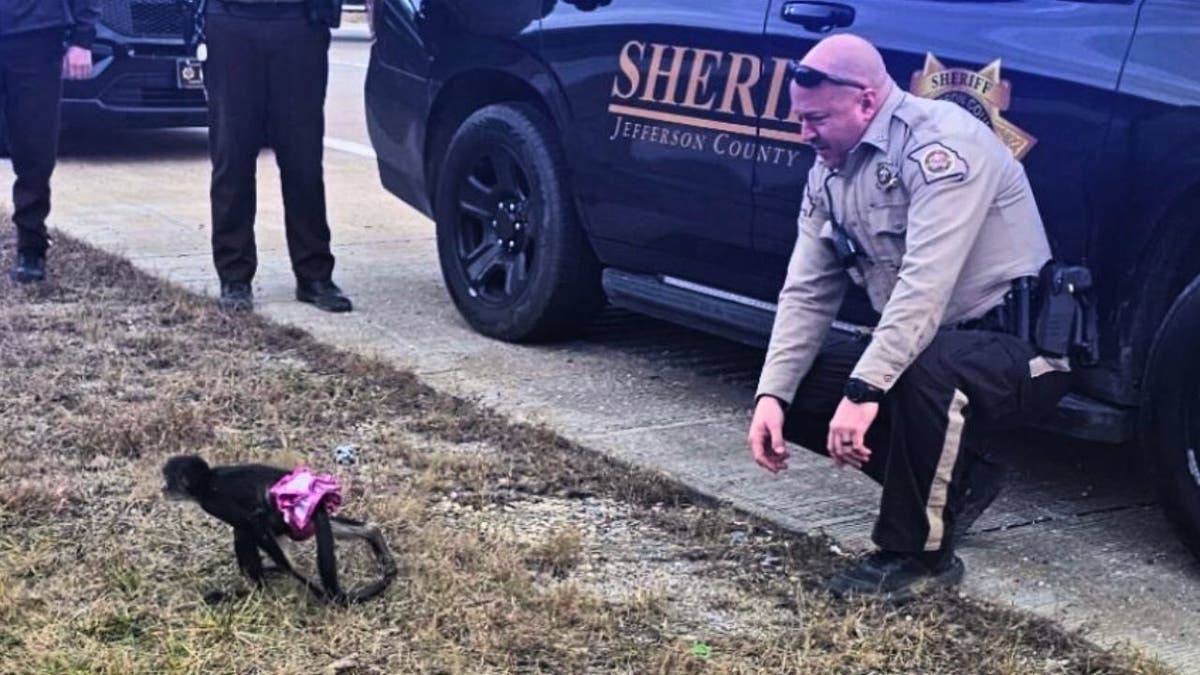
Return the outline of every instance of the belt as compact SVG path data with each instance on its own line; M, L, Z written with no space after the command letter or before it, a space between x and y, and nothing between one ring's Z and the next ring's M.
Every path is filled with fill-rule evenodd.
M972 330L1010 333L1007 303L1003 303L992 308L978 318L966 320L947 327L952 330Z
M979 317L960 322L949 327L952 330L977 330L1007 333L1026 340L1030 339L1033 320L1038 310L1036 299L1038 283L1035 277L1023 277L1012 280L1010 290L1006 293L1002 302Z

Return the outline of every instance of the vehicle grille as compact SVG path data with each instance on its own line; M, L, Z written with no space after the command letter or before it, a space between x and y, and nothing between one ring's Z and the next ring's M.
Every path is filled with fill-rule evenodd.
M179 0L102 0L101 21L115 32L132 37L173 38L182 38L185 24L185 15Z
M126 75L113 82L100 97L102 102L112 107L129 108L203 108L207 106L204 91L195 89L178 89L170 78L147 75Z

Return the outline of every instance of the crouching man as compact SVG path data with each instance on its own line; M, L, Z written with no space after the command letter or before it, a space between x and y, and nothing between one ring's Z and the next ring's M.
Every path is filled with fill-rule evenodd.
M1068 388L1066 360L1042 358L1028 341L1006 331L1014 281L1035 277L1052 256L1024 169L989 128L955 104L908 96L890 79L878 50L861 38L843 34L824 39L791 68L790 96L804 139L816 152L798 222L798 236L781 293L767 357L759 383L749 440L756 462L773 473L787 468L786 438L864 472L882 486L881 506L872 537L879 549L829 581L834 595L862 594L902 600L932 586L957 584L965 569L954 552L955 538L993 500L1001 485L997 466L980 454L978 439L991 431L1024 423L1050 412ZM881 319L869 340L827 339L848 282L863 287Z

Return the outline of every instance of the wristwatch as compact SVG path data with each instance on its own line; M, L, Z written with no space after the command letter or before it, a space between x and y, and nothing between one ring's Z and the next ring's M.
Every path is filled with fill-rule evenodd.
M847 380L844 389L844 394L847 399L855 403L878 402L882 401L885 395L884 391L862 380L855 378L851 378Z

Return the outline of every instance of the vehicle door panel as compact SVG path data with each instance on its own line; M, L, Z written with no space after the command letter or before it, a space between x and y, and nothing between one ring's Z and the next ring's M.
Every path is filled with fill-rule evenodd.
M574 191L598 253L606 264L641 272L665 274L737 292L743 290L754 276L752 179L754 166L756 113L750 91L760 75L758 57L768 0L659 0L644 2L617 1L585 12L573 3L559 2L542 21L542 54L563 89L571 109L573 127L565 132Z

